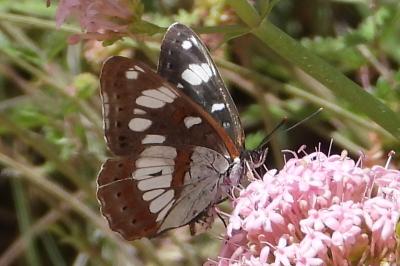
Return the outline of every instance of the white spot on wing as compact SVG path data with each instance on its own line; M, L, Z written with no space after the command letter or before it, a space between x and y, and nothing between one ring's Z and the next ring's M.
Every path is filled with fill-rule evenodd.
M177 155L177 153L176 148L167 146L150 146L152 147L147 147L140 155L140 157L158 157L162 158L175 159Z
M208 79L209 78L213 76L211 75L213 75L210 67L209 64L205 63L201 64L202 69L205 71L208 76L207 81Z
M184 120L185 125L188 129L197 124L200 124L202 121L200 117L196 117L188 116L190 117L185 117Z
M191 69L186 69L182 74L182 79L186 81L192 85L200 85L202 82L201 78L196 75Z
M158 90L167 95L173 99L175 99L177 96L172 90L166 87L162 86L163 87L158 88Z
M151 126L152 122L151 120L142 118L134 118L132 119L131 119L128 125L129 129L136 132L142 132L146 130Z
M147 201L151 200L155 198L161 194L166 190L162 189L155 189L157 190L152 190L147 192L142 195L143 200Z
M203 63L201 64L189 64L188 69L185 70L182 74L182 79L193 85L199 85L203 82L208 82L209 80L212 76L212 71L208 63Z
M210 77L205 69L203 69L203 66L198 64L190 64L189 67L202 81L206 82L208 81ZM205 65L207 65L206 63Z
M191 41L186 40L184 41L183 41L181 46L182 46L183 49L187 50L191 48L192 46L192 45Z
M134 114L145 115L146 113L147 112L141 109L135 108L133 112Z
M173 166L175 165L174 160L165 158L159 158L143 157L145 158L140 158L135 162L135 166L138 168L152 167L157 166Z
M165 136L159 135L147 134L143 140L142 139L142 144L159 144L164 142L166 138Z
M139 105L146 107L155 109L163 107L165 104L165 102L155 99L151 97L145 96L140 96L136 99L136 103Z
M169 203L169 204L165 206L163 210L159 213L157 217L156 222L158 222L164 219L165 215L167 214L169 210L172 206L175 201L175 199L170 202Z
M183 85L180 83L178 83L177 86L177 88L183 88Z
M149 207L151 212L153 213L157 213L158 212L172 200L174 196L174 190L169 190L151 202Z
M143 191L147 191L160 188L166 188L170 187L172 179L172 175L171 174L169 175L159 176L145 179L139 181L137 187L138 185L139 190Z
M125 77L128 79L132 80L137 79L139 73L137 71L133 70L129 69L131 70L126 71L125 73Z
M212 105L211 112L219 111L224 109L225 108L225 104L223 103L216 103Z
M135 69L142 72L145 72L142 68L137 65L135 65Z
M153 89L149 89L142 92L142 94L156 99L165 102L172 103L174 99L175 98L172 98L158 90Z
M163 175L172 174L174 170L174 166L157 166L155 167L139 168L135 170L132 175L132 178L136 180L141 180L154 177L155 176L159 175Z

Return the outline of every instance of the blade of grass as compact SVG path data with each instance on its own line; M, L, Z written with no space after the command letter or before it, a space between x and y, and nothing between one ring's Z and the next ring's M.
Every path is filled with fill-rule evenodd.
M69 95L65 89L68 85L54 78L51 74L46 72L27 62L27 61L12 54L1 48L0 51L5 55L12 61L18 65L22 68L38 78L38 79L51 86L54 87L55 91L60 94L60 97L64 97L74 103L87 118L96 128L96 132L100 137L103 135L102 128L101 118L93 108L86 102L78 98Z
M371 122L364 118L345 109L339 105L333 103L299 88L289 84L283 84L278 81L248 69L224 60L217 60L218 65L253 81L277 93L284 91L288 94L298 97L314 104L319 107L323 107L325 111L326 109L337 115L343 118L353 122L369 130L373 130L385 137L391 139L395 138L383 128ZM253 97L257 97L253 90L249 91L249 88L243 91Z
M42 234L40 238L45 248L52 265L57 266L67 266L67 265L56 243L54 239L50 234L46 233Z
M261 18L247 0L228 0L228 2L239 16L251 29L252 34L261 40L266 45L272 49L278 54L304 71L334 92L335 95L345 100L358 112L365 114L372 120L389 132L395 137L400 140L400 117L380 101L365 91L355 83L323 60L305 48L296 41L275 26L266 19L261 20Z
M39 153L50 161L54 163L58 170L66 176L80 188L85 189L89 194L94 195L90 186L90 185L80 178L78 172L74 169L67 163L59 158L58 149L48 142L40 135L19 126L11 120L4 114L0 111L0 122L2 126L6 128L14 134L19 137L20 140L26 144L32 147Z
M136 257L132 253L132 245L139 250L142 251L146 250L148 258L155 262L160 261L160 263L154 263L157 265L163 265L161 261L158 259L154 247L150 241L144 242L138 241L131 243L126 242L119 238L115 233L110 230L104 220L97 214L81 199L76 198L73 194L69 193L57 184L42 176L36 168L30 167L25 162L24 164L11 158L11 157L0 151L0 163L10 167L20 173L20 177L26 180L36 186L44 192L70 206L73 211L80 215L104 233L110 241L114 243L124 256L131 261L137 261ZM147 243L144 249L143 247L143 243Z
M75 34L79 34L83 32L77 27L67 25L63 25L59 28L56 27L56 23L53 21L32 17L21 15L12 14L8 13L4 13L0 12L0 20L27 25L39 28L53 30L61 30L67 33Z
M25 191L21 180L17 179L11 179L12 188L13 188L14 199L17 217L19 227L21 235L25 235L31 228L31 220L29 206ZM28 265L37 266L41 266L39 254L37 250L36 243L36 239L30 239L27 243L26 258L25 258Z
M8 246L6 250L1 254L0 259L0 265L15 265L15 260L19 258L19 257L25 250L29 241L34 237L40 234L47 229L50 225L54 223L58 220L64 215L68 213L69 207L65 204L61 204L59 209L54 209L50 211L34 223L24 235L20 235L12 244Z

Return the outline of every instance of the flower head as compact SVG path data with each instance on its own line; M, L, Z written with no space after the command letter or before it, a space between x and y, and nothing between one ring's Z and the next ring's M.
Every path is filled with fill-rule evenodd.
M319 151L300 158L294 158L289 160L281 171L271 170L266 173L262 180L255 180L246 188L234 202L234 208L228 227L226 243L220 256L219 265L231 265L241 263L247 265L350 265L356 262L363 264L378 264L382 261L395 263L397 243L395 236L395 227L400 215L400 171L387 169L378 165L369 169L359 167L355 161L343 155L327 156Z
M83 38L102 40L119 38L127 34L128 29L134 18L134 9L133 1L127 0L60 0L57 10L56 19L57 26L61 26L67 18L71 16L78 20L85 33L84 35L75 35L70 37L70 42L76 42Z

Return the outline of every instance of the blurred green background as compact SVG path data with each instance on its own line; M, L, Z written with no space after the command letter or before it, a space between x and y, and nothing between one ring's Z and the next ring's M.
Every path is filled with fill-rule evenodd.
M216 258L222 243L223 226L219 220L208 233L190 237L187 227L175 230L153 240L142 240L128 243L110 231L100 214L96 196L96 176L102 162L108 155L103 136L98 76L102 61L109 56L119 54L137 58L156 68L162 34L151 35L144 31L105 47L99 41L87 40L75 45L68 45L68 36L82 32L77 21L70 20L59 29L55 25L56 1L48 8L43 0L0 1L0 265L200 265L210 258ZM239 109L247 138L246 148L254 148L285 117L289 118L287 124L275 133L270 142L268 167L279 169L285 161L281 151L286 149L296 150L306 144L306 152L314 152L320 143L321 150L328 151L329 143L333 139L332 153L346 149L353 158L363 157L363 166L384 165L389 151L399 151L400 126L399 122L400 96L400 4L398 0L291 0L271 1L275 4L271 10L270 1L164 0L134 1L144 7L140 18L165 28L176 21L189 25L197 31L208 46ZM301 45L308 50L291 50L288 42L280 43L255 23L242 6L252 4L256 13L262 18L268 14L269 21L293 38L295 47ZM289 131L284 130L321 108L325 108L322 112ZM317 55L333 67L328 68L314 60L306 61ZM359 85L344 82L346 76ZM221 207L229 212L229 203ZM399 159L391 163L397 168Z

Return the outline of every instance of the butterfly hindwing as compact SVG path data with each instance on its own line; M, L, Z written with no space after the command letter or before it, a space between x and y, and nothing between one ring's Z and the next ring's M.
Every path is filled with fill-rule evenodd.
M163 146L153 146L145 148L139 155L120 158L110 159L105 162L98 177L98 190L97 195L101 205L101 211L108 221L111 229L120 233L126 240L132 240L143 237L153 237L164 231L188 224L218 200L222 197L221 191L224 187L222 181L229 166L229 162L220 154L207 148L195 146L185 146L178 148Z
M206 47L197 35L189 28L179 23L175 23L169 27L162 43L158 67L158 73L181 90L193 100L204 108L223 127L239 149L243 147L244 139L244 133L240 121L238 112L232 99Z

